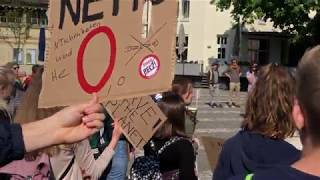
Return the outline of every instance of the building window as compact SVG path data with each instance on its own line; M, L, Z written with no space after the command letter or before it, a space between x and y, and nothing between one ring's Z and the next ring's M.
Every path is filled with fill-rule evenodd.
M248 42L248 58L249 62L255 62L260 64L263 65L268 63L269 53L269 40L265 39L249 39Z
M182 6L183 14L183 18L188 19L189 18L190 10L190 0L182 0Z
M220 45L226 45L228 42L227 43L228 39L226 36L218 35L217 38L217 44Z
M36 49L27 49L26 54L26 64L36 64Z
M218 59L225 59L226 57L226 49L224 48L218 48Z
M178 37L176 37L176 54L178 59L177 59L178 61L182 60L183 61L187 61L188 51L188 40L189 40L188 36L185 36L185 40L184 47L185 50L184 51L181 55L183 56L181 57L180 58L179 49Z
M218 59L226 59L226 49L228 42L228 37L224 35L218 35L217 37L218 53Z
M21 49L15 48L13 48L13 61L17 62L19 64L23 64L23 49L19 48Z

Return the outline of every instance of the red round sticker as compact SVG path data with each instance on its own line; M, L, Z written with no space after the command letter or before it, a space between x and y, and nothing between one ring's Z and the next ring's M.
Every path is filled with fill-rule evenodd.
M140 62L139 66L139 70L140 76L141 76L146 79L149 79L153 77L159 72L160 68L160 63L159 58L155 55L152 54L147 56Z
M78 52L77 63L77 70L78 80L80 85L84 91L90 94L94 92L99 92L105 85L110 78L112 74L115 65L116 55L116 40L114 34L110 28L106 26L101 26L89 32L87 36L86 36L81 44ZM97 35L97 34L101 33L105 34L108 37L110 46L110 56L108 60L110 60L109 64L104 74L100 80L97 85L90 85L86 79L84 73L83 63L85 50L91 39Z

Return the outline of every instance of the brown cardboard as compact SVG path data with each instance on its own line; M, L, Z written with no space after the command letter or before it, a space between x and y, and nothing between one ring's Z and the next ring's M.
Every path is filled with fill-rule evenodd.
M165 91L171 89L171 83L174 74L175 56L172 52L175 50L176 23L177 19L177 4L176 0L152 0L153 4L151 10L151 26L146 40L142 36L142 17L145 0L103 0L91 2L88 0L50 0L50 8L49 27L51 27L51 39L48 47L50 47L45 61L44 84L40 97L39 104L40 107L47 107L64 106L84 102L89 100L92 92L97 92L101 101L129 98Z
M225 140L224 139L207 136L202 136L201 139L201 141L205 149L208 159L211 168L213 171L216 167L221 150Z
M119 122L123 130L124 134L130 142L135 148L142 149L143 147L149 140L156 131L167 119L157 105L150 96L144 96L140 97L120 100L109 101L104 104L110 115L114 118L119 118Z

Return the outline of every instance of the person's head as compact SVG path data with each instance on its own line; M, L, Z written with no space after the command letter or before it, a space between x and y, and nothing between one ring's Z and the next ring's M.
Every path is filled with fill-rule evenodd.
M250 67L250 71L253 72L257 72L258 70L258 64L257 63L253 63Z
M297 80L297 100L294 105L293 116L295 123L297 127L300 131L303 142L303 144L305 139L312 143L313 146L320 146L320 105L319 107L320 99L320 46L316 47L307 51L302 58L298 66L296 74Z
M9 69L5 67L1 66L0 67L0 97L1 99L5 99L11 95L11 91L12 91L15 80L15 76L13 72Z
M247 101L244 119L242 123L242 128L249 131L261 134L265 136L277 139L283 139L287 137L292 136L295 130L294 124L292 120L292 112L295 94L295 80L285 68L276 64L270 64L261 68L258 73L258 79L254 88L249 96Z
M37 72L41 67L40 65L36 64L32 66L32 74L36 74Z
M220 65L216 62L211 64L211 69L214 69L212 70L217 71L219 66Z
M231 61L231 65L238 65L238 60L236 58L232 58Z
M14 62L9 62L4 66L7 68L12 70L16 76L18 76L20 67L18 63Z
M180 96L183 100L185 104L186 105L187 105L191 104L193 97L193 85L191 80L186 78L178 78L174 80L172 86L172 91Z
M185 105L183 100L179 95L175 94L170 94L170 95L163 97L161 101L157 104L167 118L167 120L156 133L155 137L162 139L171 138L169 137L177 136L181 136L186 137L185 128L185 120L186 110Z
M230 67L233 69L238 69L239 67L238 63L238 59L234 58L232 58L230 62Z

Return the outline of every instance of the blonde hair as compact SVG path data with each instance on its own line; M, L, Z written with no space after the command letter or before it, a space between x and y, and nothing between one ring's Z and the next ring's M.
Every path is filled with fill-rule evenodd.
M12 70L7 68L4 66L0 66L0 90L5 90L9 85L13 85L14 81L14 74ZM0 107L1 109L5 109L7 105L7 103L3 100L5 99L0 98Z
M269 64L269 65L262 67L258 74L258 79L254 88L248 97L245 113L245 118L242 123L242 127L246 130L258 133L264 135L268 137L279 139L283 139L293 135L295 128L292 118L292 110L294 102L295 92L295 81L288 71L282 67L276 64Z
M12 70L4 66L0 66L0 86L1 88L5 88L9 85L14 83L14 74Z

